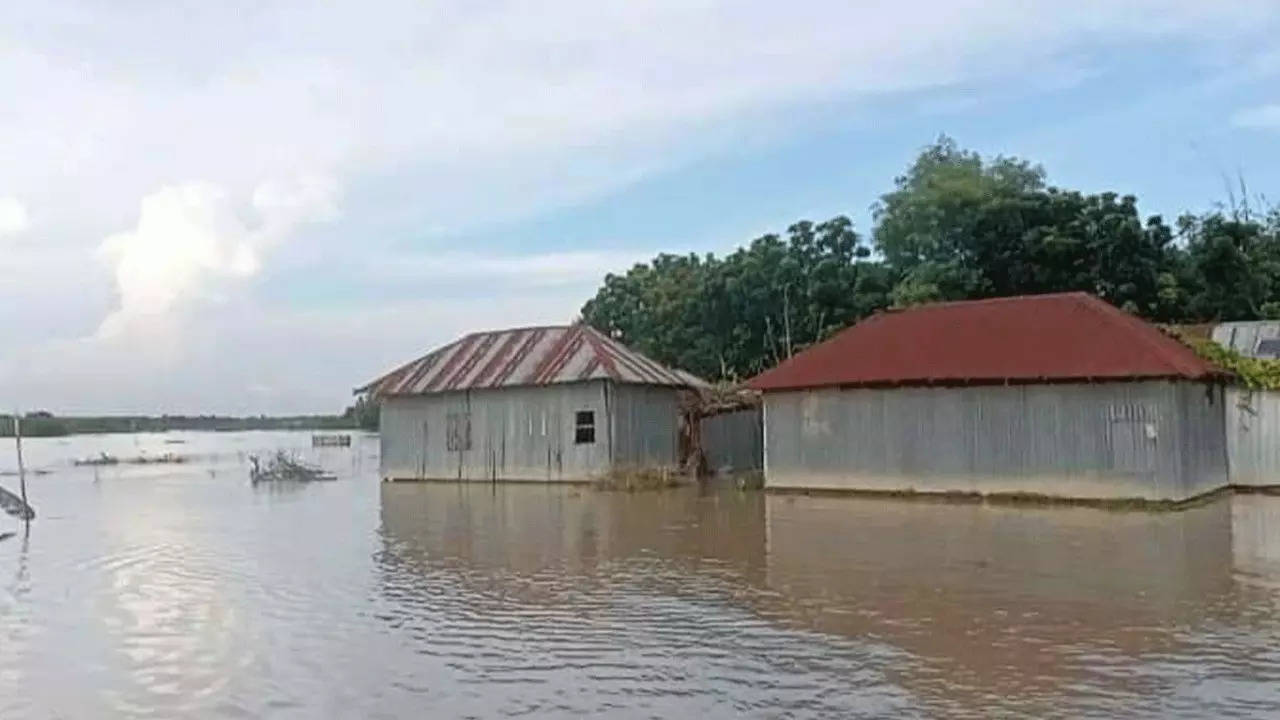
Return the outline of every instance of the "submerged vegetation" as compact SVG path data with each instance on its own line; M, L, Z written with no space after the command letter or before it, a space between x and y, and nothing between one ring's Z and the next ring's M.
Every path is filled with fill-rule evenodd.
M262 482L307 482L336 480L335 476L327 473L316 467L304 463L283 451L277 451L264 459L254 455L249 457L251 482L255 484Z
M677 472L656 468L638 468L634 469L617 469L596 479L592 485L596 490L632 492L660 490L677 487L688 483L687 477Z
M1254 390L1280 390L1280 360L1249 357L1209 339L1193 337L1184 334L1174 333L1178 338L1197 352L1202 358L1235 375L1237 382L1244 387Z
M1153 321L1175 323L1280 318L1280 211L1233 188L1227 204L1204 214L1186 213L1171 223L1158 215L1142 216L1136 197L1113 192L1089 193L1052 186L1043 167L1011 157L985 158L944 137L926 148L873 207L873 227L865 238L847 217L793 223L784 234L766 234L725 256L663 254L618 274L610 274L581 311L584 321L657 360L712 379L736 380L751 376L878 310L927 302L1065 291L1086 291Z

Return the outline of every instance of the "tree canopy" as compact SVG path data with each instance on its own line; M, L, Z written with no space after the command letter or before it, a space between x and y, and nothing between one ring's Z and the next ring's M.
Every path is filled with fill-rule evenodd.
M1044 168L1018 157L986 159L943 137L925 149L872 208L874 224L869 243L844 215L819 223L799 221L781 235L763 235L725 257L663 254L620 275L610 274L581 311L584 321L660 361L712 378L735 379L751 376L878 309L926 302L1077 290L1091 292L1127 310L1161 322L1195 322L1280 317L1280 212L1257 213L1240 206L1181 216L1171 227L1158 215L1143 218L1136 197L1112 192L1090 194L1050 185Z
M725 257L660 255L649 263L637 265L622 275L608 274L603 286L581 311L584 321L660 361L710 378L742 378L761 371L887 303L892 280L882 264L865 260L870 251L847 217L840 216L819 224L803 221L790 226L784 236L765 235Z

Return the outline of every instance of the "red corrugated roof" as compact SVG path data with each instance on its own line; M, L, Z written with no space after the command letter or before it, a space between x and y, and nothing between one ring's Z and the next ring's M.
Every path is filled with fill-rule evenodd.
M373 392L376 396L424 394L447 391L529 385L543 385L599 379L610 379L622 383L691 387L704 387L705 382L688 373L666 367L585 325L576 324L569 326L532 327L471 334L431 352L357 389L356 393Z
M1206 379L1224 376L1223 372L1154 326L1084 292L933 304L877 314L752 379L748 386L763 391L840 386L958 385L1169 378Z

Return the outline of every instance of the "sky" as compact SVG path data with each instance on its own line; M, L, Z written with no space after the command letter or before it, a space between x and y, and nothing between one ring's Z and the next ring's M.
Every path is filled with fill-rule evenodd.
M1041 163L1060 187L1136 194L1147 215L1206 210L1228 199L1227 183L1244 177L1250 193L1280 195L1280 7L1274 0L1076 0L946 0L749 2L745 0L463 0L263 0L53 0L0 7L0 362L0 407L66 413L283 413L340 411L357 384L471 330L571 321L605 276L662 252L723 252L799 220L848 215L868 234L871 206L920 149L942 133L983 154L1013 154Z

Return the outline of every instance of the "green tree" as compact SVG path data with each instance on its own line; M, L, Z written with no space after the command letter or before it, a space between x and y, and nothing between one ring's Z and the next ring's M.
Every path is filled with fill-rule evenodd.
M651 262L635 266L623 275L609 275L596 295L582 307L582 320L658 360L710 378L738 378L753 375L887 303L892 283L879 266L864 260L869 252L847 217L837 217L822 223L798 222L789 227L785 236L765 235L725 257L660 255Z
M894 180L895 187L873 206L874 244L888 266L905 278L920 265L933 265L922 273L942 290L961 293L978 290L970 286L979 280L970 273L974 258L965 257L965 249L982 218L982 210L991 203L1044 189L1045 174L1042 168L1019 159L1000 157L988 162L976 153L960 149L952 138L943 136L922 151L905 173ZM945 279L940 275L949 271L957 273L954 279Z
M1216 212L1201 216L1183 216L1178 222L1180 234L1185 240L1186 262L1183 269L1184 282L1190 286L1189 317L1198 320L1248 320L1275 316L1280 308L1280 225L1274 212L1263 219L1256 219L1245 214L1232 215Z
M894 304L907 305L935 300L989 297L1074 290L1089 291L1130 310L1154 316L1178 312L1167 306L1177 293L1159 293L1176 279L1172 232L1158 216L1142 221L1135 197L1106 193L1091 195L1048 187L1043 169L1021 159L1000 157L988 162L975 153L958 149L953 141L945 137L925 150L875 207L875 246L899 279L893 291Z
M1015 157L984 158L944 136L924 150L873 207L874 258L847 217L837 217L822 223L796 222L782 235L763 235L727 256L661 255L620 275L611 274L582 311L583 320L656 359L707 377L731 380L756 374L878 309L926 302L1064 291L1089 291L1127 310L1160 322L1280 318L1280 210L1258 215L1245 206L1198 216L1183 216L1172 229L1160 216L1142 218L1136 197L1108 192L1089 194L1050 186L1042 167Z
M370 431L378 431L380 424L380 408L378 402L366 395L358 396L353 405L346 408L342 416L343 426L353 426Z

